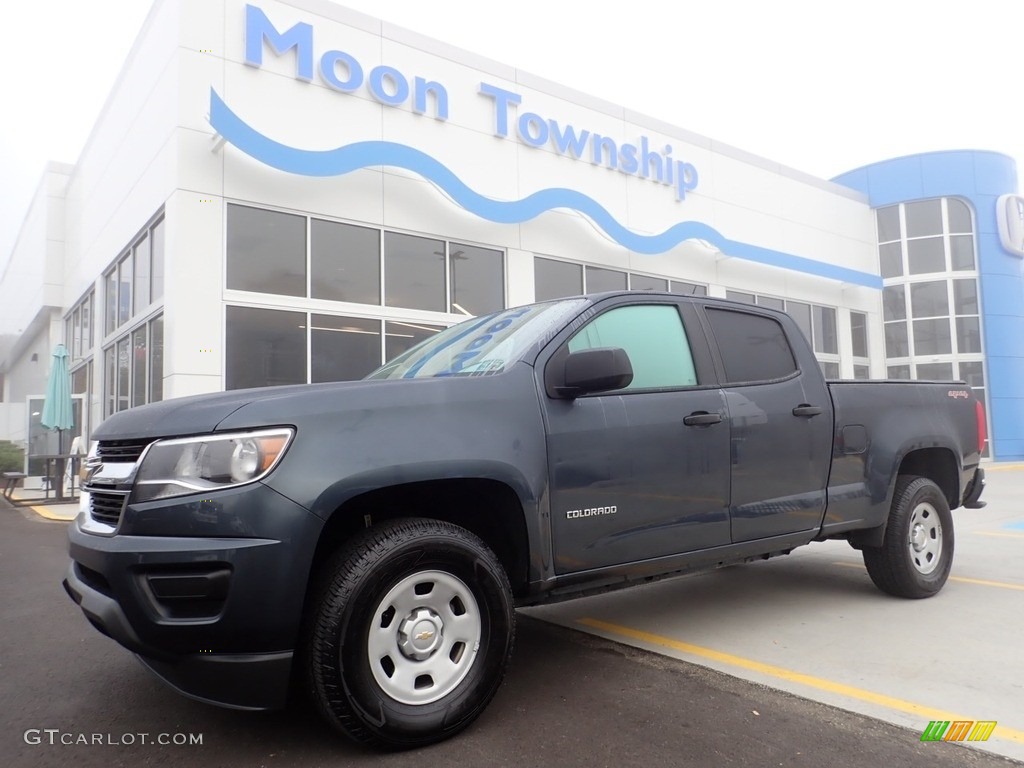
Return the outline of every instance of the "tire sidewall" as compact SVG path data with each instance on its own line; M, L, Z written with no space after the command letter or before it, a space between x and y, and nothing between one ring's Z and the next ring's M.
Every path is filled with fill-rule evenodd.
M931 594L937 593L947 580L952 564L954 548L954 533L952 517L947 501L941 490L931 480L919 478L906 488L894 532L899 537L894 544L902 548L902 562L906 579L913 583L921 592ZM921 503L928 503L936 512L941 526L942 542L940 553L941 560L938 566L931 573L923 574L915 566L909 552L910 527L914 509Z
M479 714L498 688L509 653L514 620L513 609L504 574L480 544L481 551L459 538L434 534L427 536L421 535L394 545L373 564L354 585L350 597L336 624L340 663L325 665L324 680L328 688L339 692L364 726L378 739L392 747L417 746L440 740L457 731ZM367 648L369 628L381 599L401 580L413 574L431 570L446 572L460 579L472 592L481 616L481 639L476 658L466 676L455 689L437 701L420 705L399 703L382 690L372 675Z

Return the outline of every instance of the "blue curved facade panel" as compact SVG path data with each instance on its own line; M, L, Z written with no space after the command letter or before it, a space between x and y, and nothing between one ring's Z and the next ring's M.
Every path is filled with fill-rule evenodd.
M993 455L1000 460L1024 460L1024 261L1003 248L998 235L997 202L999 196L1018 192L1017 168L1013 159L1003 154L986 151L963 150L927 153L892 159L856 169L836 177L833 181L865 193L872 208L938 197L958 197L969 201L974 210L982 320Z

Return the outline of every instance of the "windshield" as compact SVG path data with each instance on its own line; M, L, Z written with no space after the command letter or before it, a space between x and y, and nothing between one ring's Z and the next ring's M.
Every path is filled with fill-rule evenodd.
M535 342L558 330L587 304L584 298L515 308L472 319L451 327L422 342L366 377L372 379L424 378L446 376L477 376L501 373Z

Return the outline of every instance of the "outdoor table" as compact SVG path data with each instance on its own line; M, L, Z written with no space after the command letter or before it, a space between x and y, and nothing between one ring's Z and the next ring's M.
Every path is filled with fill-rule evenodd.
M42 460L46 468L44 475L48 480L47 486L44 490L44 499L49 499L50 485L54 489L55 501L64 501L64 478L67 462L71 461L72 472L71 477L71 492L70 499L74 499L75 481L78 473L79 463L83 457L81 454L41 454L39 455L29 455L29 459Z

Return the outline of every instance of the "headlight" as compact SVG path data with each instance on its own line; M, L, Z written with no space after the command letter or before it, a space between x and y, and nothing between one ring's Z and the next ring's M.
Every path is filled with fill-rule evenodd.
M226 488L252 482L265 476L275 467L294 435L294 431L288 427L244 433L232 433L158 441L150 445L145 454L132 491L132 502L139 502Z

